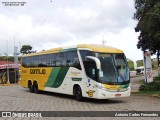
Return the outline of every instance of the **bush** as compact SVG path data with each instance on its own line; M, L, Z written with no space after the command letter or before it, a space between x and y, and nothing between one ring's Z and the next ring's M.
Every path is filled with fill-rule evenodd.
M128 61L128 64L131 72L132 71L134 70L134 65L132 61Z
M160 82L153 82L155 81L145 84L141 84L139 88L139 91L160 91Z
M157 76L153 78L153 81L160 81L160 77Z

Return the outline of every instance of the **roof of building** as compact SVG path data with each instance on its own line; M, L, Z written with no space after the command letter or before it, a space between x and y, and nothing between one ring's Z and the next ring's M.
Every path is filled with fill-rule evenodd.
M7 61L0 61L0 65L4 65L7 64ZM14 62L8 61L8 64L14 64Z

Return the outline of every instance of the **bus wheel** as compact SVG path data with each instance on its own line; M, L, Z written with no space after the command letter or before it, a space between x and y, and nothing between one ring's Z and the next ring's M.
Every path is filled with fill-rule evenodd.
M83 99L82 95L82 91L80 87L81 86L77 86L75 87L74 88L74 96L75 96L77 101L82 101Z
M39 92L38 87L38 83L36 82L34 82L33 86L34 92L38 94Z
M28 84L29 92L33 93L33 86L31 81L29 81Z

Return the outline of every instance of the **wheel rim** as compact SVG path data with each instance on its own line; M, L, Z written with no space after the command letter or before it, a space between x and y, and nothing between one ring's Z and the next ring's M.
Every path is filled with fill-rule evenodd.
M77 100L81 100L82 96L81 89L78 87L76 90L76 98Z
M34 85L34 92L37 93L38 93L38 86L36 82Z
M32 84L29 82L29 91L32 92L33 92Z

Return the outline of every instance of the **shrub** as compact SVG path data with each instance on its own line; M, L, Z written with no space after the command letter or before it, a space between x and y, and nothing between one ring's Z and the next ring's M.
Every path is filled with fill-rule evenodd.
M157 76L152 79L155 81L160 81L160 77Z
M156 82L155 81L145 84L141 84L139 88L139 91L160 91L160 82Z

